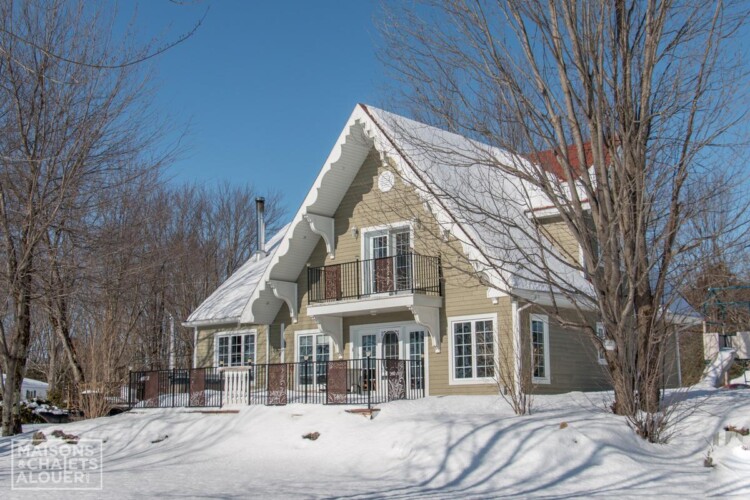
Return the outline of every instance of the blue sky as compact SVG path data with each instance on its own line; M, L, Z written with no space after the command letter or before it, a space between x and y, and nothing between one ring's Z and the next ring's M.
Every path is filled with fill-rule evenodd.
M155 105L177 127L189 125L182 155L169 170L173 182L213 183L225 181L254 184L259 192L280 191L289 213L296 210L310 187L356 103L381 104L385 79L382 68L376 57L378 34L374 22L378 3L354 0L260 2L237 0L209 0L175 3L164 0L139 1L136 26L144 40L156 36L163 40L175 39L190 29L209 7L205 20L194 36L160 56L153 63L159 88ZM132 4L119 3L120 17L127 20L133 13Z

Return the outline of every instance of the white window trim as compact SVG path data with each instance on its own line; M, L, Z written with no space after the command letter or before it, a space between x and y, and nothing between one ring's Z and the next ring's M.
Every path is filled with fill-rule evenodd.
M333 341L330 339L330 335L325 333L320 329L309 329L307 330L300 330L294 332L294 356L291 362L296 363L301 362L299 358L299 351L300 343L299 339L301 336L314 335L329 335L329 343ZM314 359L311 359L310 362L314 362ZM314 351L313 356L314 358ZM333 353L333 351L330 352Z
M219 337L226 337L252 335L254 336L253 351L253 365L257 364L258 334L257 329L250 329L248 330L226 331L217 332L214 336L214 366L220 369L238 368L249 367L249 365L242 364L235 366L227 365L229 366L219 366ZM244 338L242 344L244 350ZM231 341L230 343L230 351L231 349ZM230 353L230 360L231 358L231 351Z
M603 345L606 341L606 331L602 322L596 322L596 335L601 341ZM605 347L597 347L597 360L600 365L607 365L605 353Z
M388 232L400 229L408 229L410 234L409 238L410 247L413 252L414 246L414 222L407 220L381 225L362 228L359 230L360 234L360 257L363 261L368 258L367 255L368 233L373 233Z
M453 323L459 322L491 320L493 323L493 339L494 369L495 373L499 368L499 351L500 347L498 339L498 313L483 314L462 316L447 317L449 349L448 355L449 367L449 385L478 385L493 384L497 383L496 377L487 377L464 379L455 379L454 344L454 336ZM474 357L476 356L475 341L475 335L472 333L473 348L472 353Z
M547 315L535 314L530 314L529 319L530 348L531 358L532 383L539 384L551 384L550 348L549 333L549 323ZM533 342L532 325L534 321L543 323L543 339L544 351L545 377L534 377L533 374L534 367L533 348Z

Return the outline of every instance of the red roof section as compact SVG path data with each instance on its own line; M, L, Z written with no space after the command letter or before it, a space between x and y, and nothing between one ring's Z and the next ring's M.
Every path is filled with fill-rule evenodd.
M529 155L530 160L540 164L545 170L553 174L561 180L566 180L565 170L559 159L561 155L557 150L548 150ZM584 164L580 161L577 147L574 145L568 145L566 155L576 177L589 168L593 163L593 155L590 141L583 144L585 159Z

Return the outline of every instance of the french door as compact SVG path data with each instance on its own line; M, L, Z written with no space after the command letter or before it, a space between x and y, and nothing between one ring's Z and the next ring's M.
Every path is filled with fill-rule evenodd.
M408 227L396 230L371 232L366 234L365 259L363 290L364 294L383 293L411 289L412 283L411 240Z
M354 335L355 350L354 354L355 358L362 359L362 387L366 390L374 390L378 384L383 382L387 376L385 368L388 360L409 360L406 364L406 372L407 382L412 389L422 389L424 385L424 355L425 351L424 340L425 334L424 330L416 326L397 326L393 327L375 327L364 331L358 335ZM367 360L370 356L369 365Z
M297 360L298 364L297 377L297 383L301 385L322 384L326 384L326 362L330 360L331 346L331 341L330 336L324 334L314 333L309 334L301 334L298 336L297 349Z

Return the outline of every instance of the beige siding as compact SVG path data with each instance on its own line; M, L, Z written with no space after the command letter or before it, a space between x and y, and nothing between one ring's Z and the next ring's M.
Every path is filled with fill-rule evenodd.
M606 390L611 387L606 368L598 362L596 349L588 334L582 331L563 327L550 315L540 308L532 307L522 312L521 323L521 336L525 362L523 378L528 381L532 371L530 348L531 350L530 318L532 314L548 315L549 355L550 367L549 365L550 384L534 384L533 392L539 394L548 394L572 391L585 391ZM581 321L574 311L562 315L571 322ZM596 320L593 315L586 319L591 326L595 328Z
M562 255L566 259L573 264L578 264L580 261L579 244L565 223L558 217L542 220L542 229L544 234L551 242L554 246Z
M319 242L308 261L312 267L347 262L362 258L362 229L400 222L412 222L415 252L442 258L445 282L444 306L441 310L441 353L433 353L431 338L424 339L428 353L430 389L431 394L497 394L497 384L449 385L449 359L450 343L447 333L449 317L485 314L497 314L499 319L499 333L501 340L501 349L510 349L510 302L506 299L496 306L487 297L487 288L481 285L477 279L468 275L466 265L457 256L462 250L455 240L444 241L432 216L425 209L415 193L404 185L398 177L394 189L384 194L377 187L377 176L385 169L394 170L381 164L380 156L373 151L367 158L335 213L335 259L328 259L323 241ZM299 302L299 322L292 325L286 306L282 307L273 324L272 329L285 323L286 361L293 361L295 332L317 329L317 324L307 316L307 268L298 276ZM411 323L414 319L409 311L393 313L384 313L343 318L344 344L342 356L349 358L351 350L351 326L395 322ZM354 227L361 231L355 238L351 233Z
M379 155L373 151L367 158L352 183L335 214L335 259L328 258L323 240L319 241L307 264L312 267L348 262L362 257L362 229L385 224L411 221L414 237L414 248L417 253L441 257L444 276L444 299L440 317L441 353L435 353L430 338L425 339L429 370L428 374L430 393L434 395L461 394L497 394L499 387L512 383L508 374L513 373L512 333L511 302L509 298L501 298L496 305L487 297L487 289L470 271L461 246L453 237L444 235L415 192L404 185L398 178L393 190L382 194L377 186L378 173L391 168L383 165ZM450 364L451 344L450 317L497 314L497 330L499 342L499 367L504 375L499 383L467 385L450 384ZM604 371L597 361L595 349L584 333L567 330L550 321L550 354L551 384L537 387L537 393L603 389L608 387ZM299 322L292 324L287 305L282 305L266 336L264 327L259 328L258 345L258 362L264 362L266 341L270 338L270 362L280 362L282 350L286 362L295 361L295 333L305 330L318 330L318 325L307 314L307 268L298 275ZM344 318L344 343L342 355L349 358L351 348L350 328L358 325L414 321L411 312L404 312L357 316ZM578 260L578 247L560 221L550 221L548 229L556 245L573 259ZM198 352L199 364L213 362L213 329L199 332ZM524 362L521 373L530 373L528 346L530 342L528 316L530 310L523 313L521 327ZM354 228L360 231L355 235L351 234ZM282 335L286 346L283 350Z

